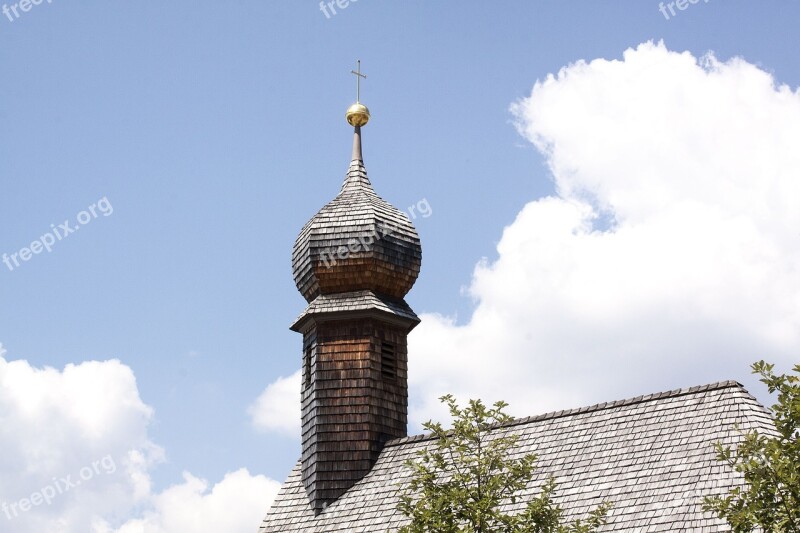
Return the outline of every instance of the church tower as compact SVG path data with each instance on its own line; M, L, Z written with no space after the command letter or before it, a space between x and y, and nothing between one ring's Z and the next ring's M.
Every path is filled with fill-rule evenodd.
M372 188L362 157L361 130L370 119L369 111L360 101L360 62L357 75L357 102L347 110L346 120L355 129L351 162L340 193L303 227L295 243L292 256L293 273L296 285L309 304L290 329L303 334L302 391L302 479L312 508L319 513L368 473L386 441L407 435L407 335L420 321L403 299L418 277L421 264L421 247L417 232L405 214L379 197Z

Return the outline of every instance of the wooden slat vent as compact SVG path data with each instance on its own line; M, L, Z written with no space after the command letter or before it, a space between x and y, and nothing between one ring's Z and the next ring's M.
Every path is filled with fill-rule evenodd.
M382 377L385 381L394 382L397 378L397 359L395 346L390 343L383 342L381 345L381 373Z

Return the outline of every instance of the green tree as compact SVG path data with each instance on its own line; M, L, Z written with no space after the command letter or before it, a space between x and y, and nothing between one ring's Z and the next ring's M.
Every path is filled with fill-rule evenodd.
M499 401L489 408L479 400L471 400L462 410L451 395L440 398L448 405L454 425L449 431L439 423L428 422L423 426L434 437L434 445L419 452L419 459L406 462L412 473L409 484L401 488L399 510L411 520L410 524L400 529L400 533L591 533L604 523L611 504L603 503L583 520L578 520L568 525L562 525L563 510L552 501L557 485L551 476L541 488L537 496L532 498L522 512L509 514L501 507L507 503L517 503L520 491L527 487L534 474L536 458L532 453L515 459L510 456L519 439L518 435L495 432L499 426L513 420L503 410L508 404Z
M758 528L770 532L800 532L800 407L800 377L796 375L775 375L773 365L761 361L752 365L753 373L759 374L771 394L778 393L777 403L771 408L776 432L775 436L760 434L757 430L748 431L735 449L716 443L718 459L725 462L744 477L745 485L731 489L725 496L704 498L704 507L727 521L736 533L753 531ZM793 370L795 374L800 374L800 365L796 365Z

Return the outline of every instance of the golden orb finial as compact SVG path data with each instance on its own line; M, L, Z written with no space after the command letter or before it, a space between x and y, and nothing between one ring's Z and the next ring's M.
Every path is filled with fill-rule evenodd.
M360 103L356 103L351 105L346 112L346 120L351 126L360 127L366 125L370 118L370 113L367 107Z
M360 71L360 60L357 60L357 69L350 72L355 75L357 80L357 99L356 103L350 106L346 112L346 120L351 126L358 127L366 125L370 118L370 113L367 107L360 103L360 82L362 78L366 79L368 77Z

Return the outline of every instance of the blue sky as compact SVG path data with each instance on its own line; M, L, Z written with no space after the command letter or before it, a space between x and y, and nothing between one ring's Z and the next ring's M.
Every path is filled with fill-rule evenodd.
M402 209L427 199L433 214L413 220L423 241L423 272L407 300L418 313L438 317L454 328L468 327L483 295L472 274L483 257L489 266L499 259L498 244L529 202L562 193L553 178L552 159L531 141L546 130L522 135L515 125L530 115L512 113L509 106L530 96L535 83L580 60L623 60L623 51L651 41L698 58L710 51L723 63L737 56L795 91L800 82L798 19L800 6L787 2L701 1L667 19L654 1L588 2L443 2L358 0L328 18L316 2L266 1L150 3L46 0L13 20L0 16L0 253L13 254L103 199L114 208L13 270L0 263L0 337L7 361L22 361L38 369L117 359L135 375L134 396L153 411L138 427L165 455L146 469L152 495L182 482L182 471L215 484L237 469L281 482L299 455L299 439L254 428L247 410L267 386L299 369L301 338L287 328L305 306L291 279L290 250L300 227L337 193L350 159L351 132L342 115L356 95L351 71L358 57L368 77L361 90L373 118L364 131L364 160L377 193ZM750 383L746 362L771 355L754 341L751 357L674 367L660 382L619 371L619 381L586 398L570 395L530 406L545 408L730 378ZM147 498L110 505L108 519L113 526L159 507ZM723 350L725 345L684 338L681 347ZM0 499L15 500L16 488L0 482ZM445 369L442 384L471 395L469 383L448 383ZM10 523L13 531L27 531L22 517ZM83 437L77 433L63 441L76 446ZM704 314L712 328L717 314ZM43 514L48 521L61 510Z

